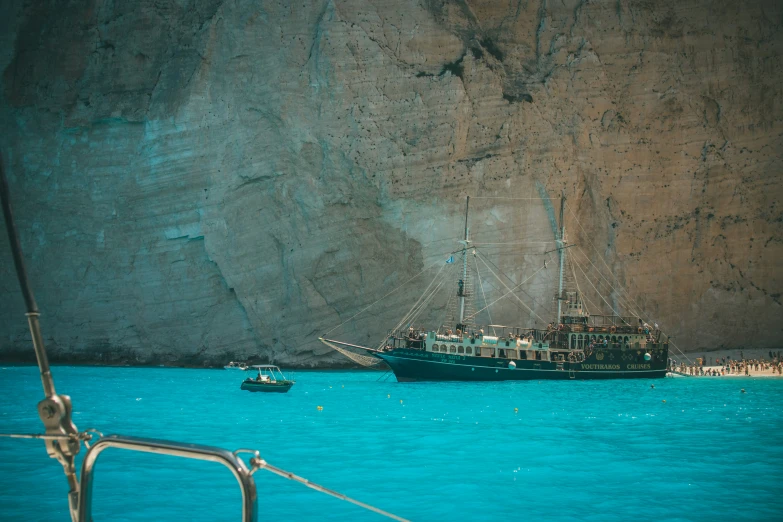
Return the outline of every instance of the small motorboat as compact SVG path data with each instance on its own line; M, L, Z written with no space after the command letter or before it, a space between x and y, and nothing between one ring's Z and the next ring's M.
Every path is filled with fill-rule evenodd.
M243 362L239 362L239 363L231 361L228 365L224 366L224 369L229 370L240 370L244 371L248 370L248 366Z
M256 369L258 373L256 378L248 378L243 381L240 388L252 392L271 392L286 393L295 383L295 381L286 379L279 367L272 365L254 365L249 368Z

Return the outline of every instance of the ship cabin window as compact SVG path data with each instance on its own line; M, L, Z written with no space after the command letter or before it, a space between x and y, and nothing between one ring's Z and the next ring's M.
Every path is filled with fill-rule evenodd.
M468 355L472 355L472 347L468 346L467 348L466 346L466 352Z
M459 346L458 349L458 353L462 354L463 352L464 354L464 348L463 346Z
M446 345L441 345L440 350L440 352L444 353L447 352L447 348Z
M617 342L617 337L615 336L611 336L611 342L612 344L616 344Z
M449 349L449 352L452 353L456 353L456 347L453 345L451 345Z
M576 337L575 335L571 335L570 342L570 346L572 349L576 348Z
M432 347L432 351L434 352L438 352L439 350L439 345L435 344L433 344Z
M626 336L624 338L624 343L627 344L629 343L629 338L630 337Z

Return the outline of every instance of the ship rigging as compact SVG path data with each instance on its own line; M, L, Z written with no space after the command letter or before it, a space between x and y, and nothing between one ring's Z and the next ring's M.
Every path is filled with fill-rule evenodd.
M322 342L362 365L376 367L385 361L399 381L454 380L478 381L563 379L568 380L665 377L667 371L670 340L657 326L653 327L629 306L632 315L623 315L600 293L583 268L587 262L596 267L577 244L568 243L565 224L566 198L563 193L555 236L555 248L544 253L557 252L557 286L554 295L556 310L551 320L546 320L535 310L544 308L522 286L548 267L546 262L517 284L482 252L481 243L471 241L469 225L470 197L466 201L465 224L459 249L451 253L418 300L377 346L367 347L327 337L336 327L320 337ZM445 288L453 270L455 253L461 260L456 289L448 306L452 317L435 328L418 327L417 321L423 313L429 311L435 295ZM511 300L522 308L526 316L518 327L495 324L489 310L497 302ZM590 314L588 307L601 311L581 290L576 268L612 314ZM489 303L480 269L482 265L495 279L502 294ZM353 316L351 320L400 288L399 287ZM477 322L478 314L485 314L488 321L482 325ZM471 258L476 276L471 278ZM528 299L519 298L518 291L524 292ZM475 312L471 307L471 302L478 302Z
M159 454L218 463L229 469L239 484L242 501L242 521L255 522L258 518L257 492L253 473L263 470L394 520L405 521L403 518L314 483L306 479L268 463L257 450L238 449L233 452L217 447L163 440L117 435L105 435L94 429L79 431L72 420L72 405L70 397L56 392L39 322L40 314L27 277L20 244L14 223L9 190L4 170L4 163L0 155L0 199L17 275L27 310L26 314L41 377L45 398L38 403L38 414L46 429L44 434L2 433L1 437L43 440L48 454L62 465L69 488L67 499L72 522L87 522L92 520L92 510L94 470L98 456L104 451L111 448L137 452ZM80 476L76 476L76 457L83 444L87 450L82 463ZM251 455L247 463L242 457L243 453Z

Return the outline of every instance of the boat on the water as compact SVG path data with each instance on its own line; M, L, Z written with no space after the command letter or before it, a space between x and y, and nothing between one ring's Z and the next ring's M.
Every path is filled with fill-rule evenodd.
M224 369L229 370L240 370L244 371L248 370L248 367L246 363L242 362L236 362L232 361L228 363L230 364L224 366Z
M482 326L474 322L477 313L468 314L466 303L477 294L469 281L468 256L481 259L482 254L470 241L466 209L464 238L461 242L462 269L457 279L453 321L434 330L414 326L416 313L410 312L378 347L369 347L321 337L322 342L360 363L369 356L384 361L394 373L398 381L469 381L617 379L666 377L669 345L668 337L636 315L590 315L586 307L577 280L570 289L565 283L567 249L572 245L566 243L564 221L565 197L562 197L560 212L560 225L555 236L559 261L559 283L555 296L557 308L556 320L545 326L509 326L493 324ZM421 311L431 298L426 291L412 309ZM487 266L508 292L501 297L510 296L518 286L512 289ZM530 306L517 297L520 303L538 317ZM484 296L485 310L501 298L488 305ZM445 263L455 263L452 255Z
M261 457L260 451L240 448L232 452L223 448L167 440L118 435L105 435L93 428L79 432L72 419L73 406L70 397L56 392L39 321L40 314L28 280L18 235L14 223L3 159L0 153L0 203L16 272L24 300L27 320L45 396L36 407L46 433L0 433L0 437L43 440L48 455L61 465L68 484L67 503L71 522L93 520L92 511L94 471L100 453L110 448L149 454L165 455L222 464L231 471L239 486L241 495L241 521L254 522L259 518L257 486L254 477L256 471L263 470L397 521L406 522L403 518L314 483L295 474L277 467ZM175 473L186 473L188 480L198 479L191 472L174 465L170 470ZM49 519L52 509L42 504L38 510L42 518ZM277 391L288 391L293 381L275 381L282 386ZM126 487L127 479L121 476L113 481L121 487ZM83 443L87 451L83 459L76 459ZM53 488L47 477L41 481L41 488ZM242 454L250 454L250 459L243 458ZM80 474L76 473L79 461ZM131 495L138 493L129 489ZM211 474L204 479L213 479Z
M254 365L249 368L258 370L256 378L247 378L242 383L240 389L253 392L269 392L284 393L288 392L295 383L295 381L287 379L278 366L270 365Z

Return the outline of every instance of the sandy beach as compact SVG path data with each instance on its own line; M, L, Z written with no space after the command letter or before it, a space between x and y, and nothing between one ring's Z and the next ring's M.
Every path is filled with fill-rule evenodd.
M744 375L744 371L740 373L734 373L722 375L719 377L745 377L776 378L780 378L781 376L777 371L777 369L773 375L772 368L764 371L758 370L760 371L749 370L748 375ZM725 367L717 366L704 366L705 370L715 370L719 371ZM714 378L711 376L704 375L702 376L694 375L693 377Z

